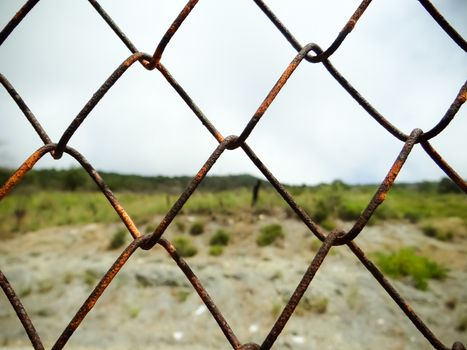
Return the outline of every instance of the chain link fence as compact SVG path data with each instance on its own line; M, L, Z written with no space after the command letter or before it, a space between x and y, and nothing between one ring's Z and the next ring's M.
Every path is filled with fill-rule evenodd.
M463 85L449 108L436 125L426 132L416 128L409 134L405 134L381 115L351 84L332 64L329 59L336 52L370 5L370 0L362 1L330 46L324 50L314 42L303 46L262 0L253 0L259 8L297 52L295 56L247 124L239 136L223 136L209 120L185 90L173 77L161 61L164 51L172 38L197 4L199 0L189 0L160 41L152 55L140 52L96 0L87 0L130 51L131 55L113 72L76 116L57 143L53 142L29 108L4 75L0 74L0 81L24 114L44 144L27 159L11 176L0 189L0 199L4 198L36 163L45 155L49 153L58 161L65 152L76 159L92 178L126 226L133 239L105 274L61 334L51 349L62 349L120 270L137 249L150 250L157 244L163 247L178 265L209 310L233 349L268 349L272 348L327 255L333 246L346 245L380 284L425 338L437 349L465 350L463 343L456 342L452 345L447 345L437 338L382 273L353 240L363 231L377 207L382 203L413 148L420 146L463 192L467 194L467 184L430 144L430 140L440 134L454 118L467 98L467 83ZM180 256L172 243L163 237L165 231L203 180L211 168L226 150L241 149L261 172L312 233L321 240L322 244L289 300L261 345L252 343L242 344L220 310L189 266ZM355 100L378 123L403 144L401 151L371 200L349 231L334 230L329 232L313 221L256 155L247 143L248 138L295 69L304 62L323 64L329 73ZM146 69L159 71L219 144L175 203L152 233L143 236L104 180L88 161L76 150L67 145L69 141L85 119L118 79L135 63L143 65ZM34 349L44 349L40 337L19 298L4 274L0 270L0 284L28 335ZM421 5L439 26L462 50L467 51L467 43L428 0L418 0ZM40 0L29 0L16 14L0 33L1 45Z

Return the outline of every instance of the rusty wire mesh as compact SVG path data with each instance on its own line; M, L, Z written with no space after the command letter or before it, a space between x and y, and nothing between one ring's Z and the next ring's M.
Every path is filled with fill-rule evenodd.
M327 255L333 246L346 245L380 284L425 338L437 349L466 349L462 343L456 341L451 347L439 340L353 240L360 234L379 205L385 200L386 196L413 147L419 144L432 159L457 185L466 194L467 184L443 159L429 142L442 132L454 118L467 98L467 83L463 85L449 108L436 125L426 132L416 128L409 134L405 134L381 115L339 72L329 60L353 29L372 1L363 0L329 47L324 50L314 43L303 46L262 0L253 0L256 4L294 48L298 52L245 127L240 135L224 137L209 120L161 62L164 51L171 39L199 1L189 0L160 41L152 55L140 52L96 0L88 0L95 9L131 52L130 56L113 72L76 116L57 143L53 142L29 108L4 75L0 74L0 81L29 121L44 144L27 159L10 177L0 189L0 199L4 198L36 163L48 152L58 161L65 152L76 159L92 178L125 224L133 239L102 278L61 334L51 349L62 349L120 270L137 249L151 250L157 243L166 250L186 276L215 319L233 349L271 349ZM277 320L261 345L251 343L242 344L188 264L180 256L172 243L163 237L164 232L205 177L211 168L226 150L233 150L241 148L313 234L323 242L321 246ZM404 143L401 151L374 195L351 229L346 232L338 230L327 232L310 218L246 143L248 137L293 72L304 60L311 63L321 63L332 76L361 106L368 114L397 139ZM119 78L137 61L150 71L157 69L175 90L219 144L179 198L152 233L143 235L96 170L78 151L67 145L73 135L91 111ZM44 349L42 342L19 298L4 274L0 270L0 285L18 316L34 348ZM423 7L447 34L462 50L467 51L467 43L428 0L418 0ZM39 0L28 0L0 33L0 46L4 42Z

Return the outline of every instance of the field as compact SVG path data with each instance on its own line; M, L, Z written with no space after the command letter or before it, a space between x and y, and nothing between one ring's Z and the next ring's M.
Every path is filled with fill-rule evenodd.
M272 188L263 183L256 205L251 204L251 187L243 185L236 188L203 188L192 196L164 235L187 260L242 341L262 342L319 247L320 243ZM131 238L104 196L88 187L71 190L40 189L26 185L15 190L0 203L0 266L23 301L46 346L50 347L92 289ZM356 242L383 271L403 296L439 338L449 346L456 340L467 342L467 291L465 284L467 273L467 198L463 195L442 187L436 183L398 185L392 189ZM69 343L69 349L225 349L229 345L197 295L171 258L160 246L148 252L138 250L98 302ZM274 348L279 349L428 349L432 348L346 246L333 248ZM373 195L377 186L349 186L340 182L326 185L288 187L298 204L327 230L337 227L348 229ZM143 233L152 232L175 201L183 186L172 186L170 191L151 190L129 191L124 185L115 195ZM0 349L19 349L28 347L28 340L6 298L0 295Z
M27 187L20 189L4 199L0 207L0 235L7 236L15 232L29 232L52 226L70 225L90 223L109 223L117 221L118 217L106 199L99 191L60 191L31 189ZM422 227L432 226L436 230L444 230L443 220L455 217L460 219L464 228L467 224L467 198L459 193L438 193L431 188L420 192L419 187L406 185L393 188L390 192L386 201L379 207L370 223L388 220L399 220L408 221ZM328 229L334 228L340 221L350 221L355 220L371 199L377 186L349 186L338 182L333 184L313 187L294 187L288 188L295 200L312 218ZM210 215L224 214L234 216L242 213L263 214L273 215L277 211L285 212L289 218L295 215L284 200L270 187L261 190L257 203L252 208L251 201L251 189L240 187L233 190L225 191L200 190L192 196L182 210L183 214ZM164 215L179 197L174 193L124 191L116 194L120 202L138 226L145 226L154 215ZM449 231L463 228L449 227Z

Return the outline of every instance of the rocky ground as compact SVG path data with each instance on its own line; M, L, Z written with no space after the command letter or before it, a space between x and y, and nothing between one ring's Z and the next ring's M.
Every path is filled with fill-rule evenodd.
M232 219L227 217L200 218L206 222L206 231L199 236L190 237L198 247L198 254L187 260L241 341L261 343L284 304L293 291L315 253L310 247L311 235L300 221L283 217L252 216ZM151 252L136 251L70 340L67 349L226 349L231 348L203 303L172 259L161 247L155 247ZM312 283L303 300L276 343L274 349L398 349L432 349L428 343L346 246L332 249ZM52 228L20 235L0 243L0 267L20 296L47 349L51 346L100 278L111 265L122 249L108 250L110 238L120 225L89 224L84 226ZM441 263L450 269L448 277L441 281L431 280L427 291L419 291L406 281L392 281L398 290L438 337L449 346L457 340L467 343L466 319L467 311L467 240L463 236L446 243L428 237L408 223L387 223L366 228L356 241L369 254L378 251L392 251L404 246L417 247L417 251ZM30 349L31 345L6 297L0 292L0 349ZM258 247L254 241L261 226L272 222L280 222L286 234L285 239L269 247ZM220 257L208 255L208 239L221 227L231 232L231 242ZM184 225L173 225L166 234L167 239L173 237L180 228L199 218L184 216L177 218Z

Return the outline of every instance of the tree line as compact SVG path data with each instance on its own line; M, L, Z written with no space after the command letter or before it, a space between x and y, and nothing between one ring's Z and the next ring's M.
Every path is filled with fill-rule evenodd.
M96 185L83 168L71 168L69 169L33 169L24 177L19 185L19 190L27 191L42 190L85 191L93 191L97 189ZM179 193L192 181L192 176L147 176L122 174L111 172L99 172L108 186L114 191L150 192ZM268 182L247 174L239 175L215 176L207 176L200 185L200 189L213 192L233 190L240 188L247 188L251 189L258 188L267 188L271 186ZM402 188L421 192L434 193L454 193L461 192L449 178L443 178L439 181L425 181L414 183L397 183L394 188ZM305 189L331 186L346 190L355 187L376 186L374 185L349 185L337 179L329 184L321 184L313 186L288 186L293 193L298 193ZM4 183L12 174L13 170L0 167L0 184Z

